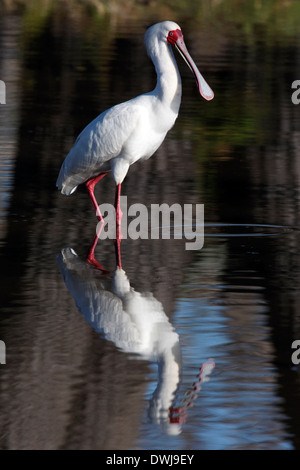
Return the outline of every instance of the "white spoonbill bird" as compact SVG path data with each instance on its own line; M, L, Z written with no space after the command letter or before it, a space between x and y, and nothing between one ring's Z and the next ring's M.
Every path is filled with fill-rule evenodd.
M116 208L117 226L120 222L120 203L121 185L128 171L130 165L139 160L145 160L151 157L162 143L168 131L172 128L178 115L181 99L181 79L172 49L173 44L183 57L194 74L200 94L207 100L211 100L215 95L202 76L187 50L180 27L172 21L164 21L151 26L145 33L145 43L148 54L152 60L157 74L157 83L153 91L143 94L123 103L116 105L102 113L83 129L63 163L57 181L57 187L64 195L71 195L81 183L85 183L99 220L103 220L94 194L94 185L111 170L116 186Z

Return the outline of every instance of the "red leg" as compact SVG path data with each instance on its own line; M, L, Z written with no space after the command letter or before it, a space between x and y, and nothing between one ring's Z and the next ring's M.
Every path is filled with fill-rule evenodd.
M94 252L97 244L104 223L102 223L97 231L97 233L89 250L89 252L87 258L87 262L93 266L97 269L101 271L102 271L103 274L107 274L110 272L103 268L103 267L95 258Z
M121 240L122 239L121 226L121 221L123 213L122 212L120 206L121 185L122 184L118 184L116 187L115 207L116 213L116 238Z
M123 214L120 207L121 183L116 186L115 211L116 209L116 238L115 242L116 252L116 261L117 265L120 269L122 268L121 257L121 253L120 246L122 238L121 225L121 219Z
M104 221L101 213L99 209L99 206L95 197L94 192L95 185L109 172L104 172L102 173L101 173L97 176L87 181L86 184L87 189L93 205L96 211L97 216L100 221Z
M116 261L117 267L121 269L122 269L121 252L120 246L121 244L121 239L117 239L116 238L115 243Z

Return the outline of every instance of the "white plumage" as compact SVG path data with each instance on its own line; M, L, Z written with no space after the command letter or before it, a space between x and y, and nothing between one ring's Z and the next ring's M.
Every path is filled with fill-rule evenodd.
M97 202L94 197L94 186L99 179L98 176L111 170L113 177L118 188L117 197L117 208L120 194L120 186L124 179L130 166L137 161L147 159L156 151L163 141L168 131L172 128L178 115L181 99L181 79L172 49L172 44L177 48L188 64L195 76L200 92L205 99L210 100L214 96L212 91L203 78L189 54L184 43L183 36L180 28L175 22L165 21L154 25L148 29L145 35L145 43L147 51L154 64L157 75L157 84L153 91L141 95L124 103L116 105L101 114L88 125L81 133L63 163L56 184L63 194L68 195L72 194L80 184L88 182L95 178L94 184L87 186L94 206L97 210Z

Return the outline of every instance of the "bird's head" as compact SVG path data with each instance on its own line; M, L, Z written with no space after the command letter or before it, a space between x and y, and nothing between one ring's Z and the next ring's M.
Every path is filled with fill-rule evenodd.
M183 34L179 25L171 21L163 21L152 26L146 31L145 39L147 50L151 51L151 47L155 48L155 44L161 41L175 47L179 52L193 73L195 77L198 89L201 95L207 100L212 100L214 97L214 93L205 80L199 71L188 51L184 41Z

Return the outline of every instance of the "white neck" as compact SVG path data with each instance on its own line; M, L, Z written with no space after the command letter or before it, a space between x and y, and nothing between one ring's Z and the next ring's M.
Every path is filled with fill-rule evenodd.
M160 99L164 105L171 107L172 111L178 114L181 100L181 78L171 46L163 42L159 42L156 46L152 48L148 52L154 64L157 75L157 83L155 88L152 93Z

